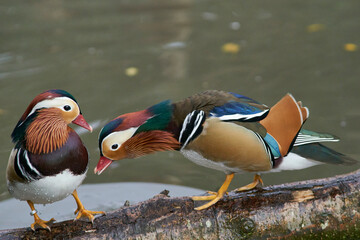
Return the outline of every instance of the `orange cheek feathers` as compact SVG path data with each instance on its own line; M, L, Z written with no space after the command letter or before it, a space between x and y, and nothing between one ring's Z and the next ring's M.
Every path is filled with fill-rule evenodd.
M103 150L103 155L108 158L115 161L117 160L121 160L125 158L129 158L128 155L123 146L118 149L119 150L114 151L107 149Z

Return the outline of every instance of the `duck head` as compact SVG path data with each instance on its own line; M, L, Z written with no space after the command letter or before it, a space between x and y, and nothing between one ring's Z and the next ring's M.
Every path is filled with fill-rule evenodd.
M107 123L101 131L99 137L100 159L94 171L96 174L100 174L114 161L130 158L135 158L155 152L159 151L174 150L179 149L179 142L174 138L174 134L166 129L171 122L172 112L172 106L169 101L164 101L147 109L136 112L124 114Z

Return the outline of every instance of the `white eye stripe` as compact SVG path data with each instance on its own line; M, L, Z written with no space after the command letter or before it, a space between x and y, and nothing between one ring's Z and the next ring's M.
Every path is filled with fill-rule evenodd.
M49 99L48 99L41 101L34 106L32 110L28 115L27 117L34 113L37 110L43 108L51 108L56 107L61 109L64 110L63 107L65 105L69 105L70 107L76 105L77 105L76 102L71 99L67 97L55 97L57 98Z
M115 151L120 148L122 144L132 137L135 132L137 131L138 127L134 127L123 131L120 131L114 132L110 134L104 138L101 145L102 145L103 148L104 143L110 150ZM118 147L113 149L112 146L114 145L117 144L118 146Z

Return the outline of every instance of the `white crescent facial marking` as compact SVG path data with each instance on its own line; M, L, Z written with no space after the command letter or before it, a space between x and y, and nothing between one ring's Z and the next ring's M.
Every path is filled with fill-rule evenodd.
M132 137L135 132L137 131L138 127L134 127L121 131L114 132L105 137L102 142L101 147L102 145L102 150L104 145L108 146L109 149L114 151L121 147L122 144ZM113 144L117 144L119 145L118 148L114 149L110 149Z
M42 101L41 101L34 106L32 110L28 115L27 117L34 113L37 110L43 108L58 108L64 111L65 111L63 108L64 105L68 105L73 109L77 107L77 103L71 99L67 97L55 97L57 98L50 99L46 99Z

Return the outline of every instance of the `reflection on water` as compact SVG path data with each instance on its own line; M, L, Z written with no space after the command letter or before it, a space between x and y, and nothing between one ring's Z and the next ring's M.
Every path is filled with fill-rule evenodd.
M89 151L91 162L86 183L139 181L176 184L204 189L216 190L224 180L225 174L195 165L176 152L160 153L134 160L125 160L115 164L100 176L95 176L92 172L99 157L97 138L98 132L104 123L122 113L139 110L165 99L177 100L206 89L222 89L244 94L269 105L273 104L288 91L310 108L310 117L306 124L306 128L323 132L330 132L340 137L342 142L328 145L359 160L360 118L359 101L360 51L350 51L344 45L350 43L359 45L360 34L358 30L360 2L355 0L340 2L334 0L317 2L279 0L275 2L251 1L178 0L128 1L33 1L18 2L3 0L0 5L0 136L1 177L5 180L5 169L11 148L10 133L29 102L40 92L52 88L66 89L76 97L87 120L98 126L94 132L81 135ZM348 172L359 166L344 167L325 165L304 170L263 175L265 184L275 184L305 179L325 177ZM234 188L252 181L252 174L238 175L230 188ZM240 47L238 53L226 53L221 50L225 43L233 43ZM4 180L0 182L0 199L10 198ZM137 74L126 75L125 70L129 68L137 68Z

